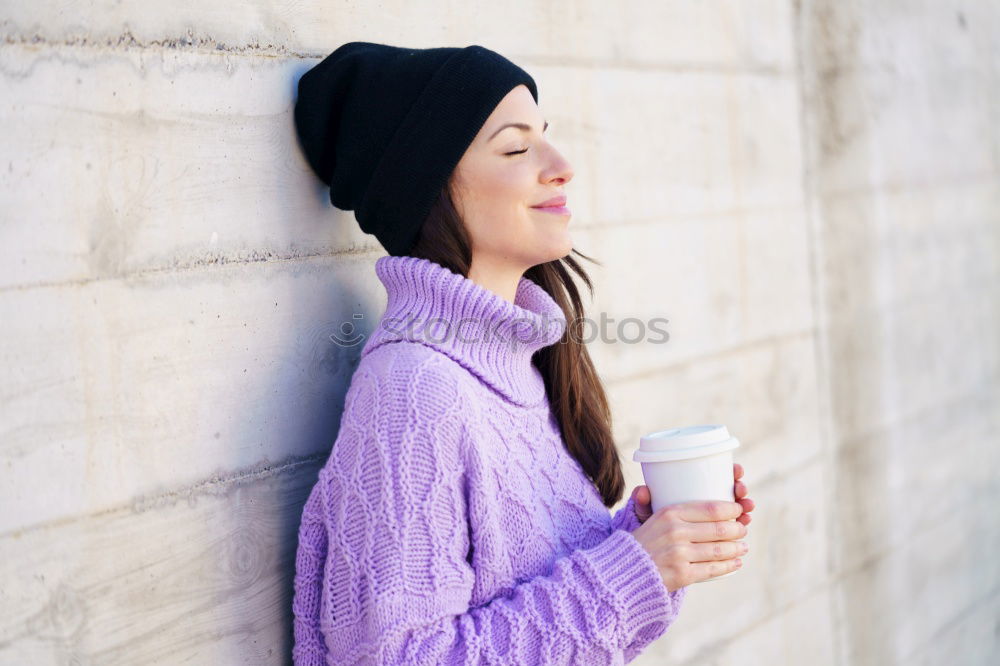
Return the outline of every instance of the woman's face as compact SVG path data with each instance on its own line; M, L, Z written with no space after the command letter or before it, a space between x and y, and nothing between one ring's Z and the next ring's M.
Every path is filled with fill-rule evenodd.
M533 207L559 196L565 196L564 185L574 177L571 165L546 139L543 133L546 123L528 88L523 84L510 91L492 112L456 167L453 180L454 201L472 241L473 264L478 270L520 274L532 266L564 257L573 249L568 227L571 215L567 212L548 212ZM505 125L509 123L525 124L526 129Z

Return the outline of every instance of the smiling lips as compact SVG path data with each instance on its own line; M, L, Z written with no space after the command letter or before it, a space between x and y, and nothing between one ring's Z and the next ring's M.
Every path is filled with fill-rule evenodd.
M538 205L531 207L537 210L562 215L570 215L571 213L570 209L565 206L566 202L566 197L561 195L550 199Z

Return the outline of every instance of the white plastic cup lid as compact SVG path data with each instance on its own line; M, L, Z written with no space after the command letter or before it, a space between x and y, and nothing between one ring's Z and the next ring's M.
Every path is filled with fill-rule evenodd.
M645 463L687 459L711 455L734 449L740 446L739 441L730 435L725 425L719 424L703 424L657 431L640 437L640 447L633 455L634 462Z

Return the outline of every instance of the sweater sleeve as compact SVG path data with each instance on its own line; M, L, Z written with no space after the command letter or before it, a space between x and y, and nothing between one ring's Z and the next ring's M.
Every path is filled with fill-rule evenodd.
M614 514L611 521L612 530L622 530L630 533L642 524L635 513L634 498L630 497L625 505ZM663 633L654 626L651 631L638 631L633 641L628 644L624 650L625 662L630 663L647 646L658 638ZM671 600L671 606L674 610L674 617L678 614L687 591L687 587L683 587L668 593Z
M470 564L470 543L463 458L463 402L450 376L434 358L409 366L402 361L383 375L356 374L318 497L324 520L312 522L314 530L325 524L328 547L325 564L319 565L320 549L307 549L316 559L308 561L300 581L308 588L309 572L322 570L320 619L299 624L304 642L296 664L319 663L320 650L309 650L314 627L321 627L330 662L341 664L471 664L490 663L545 664L610 663L618 656L633 654L664 633L679 612L676 595L668 594L653 560L629 532L614 529L602 542L557 559L546 574L519 582L483 604L471 604L475 573Z
M636 515L634 507L634 498L630 497L625 505L614 514L611 521L612 529L619 529L631 532L641 525Z

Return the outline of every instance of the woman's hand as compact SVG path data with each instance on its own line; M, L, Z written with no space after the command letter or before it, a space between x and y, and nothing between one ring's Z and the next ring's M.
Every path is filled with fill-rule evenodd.
M735 520L744 510L740 503L717 500L700 500L664 506L631 533L650 555L669 593L687 585L720 576L738 569L741 564L740 558L748 551L748 545L737 541L747 535L748 526Z
M734 463L734 494L737 502L743 506L743 513L736 520L747 526L752 519L749 513L755 506L754 501L746 496L748 491L746 486L740 479L744 473L743 467L738 463ZM652 514L651 495L647 485L640 485L633 490L634 508L637 519L642 525Z

